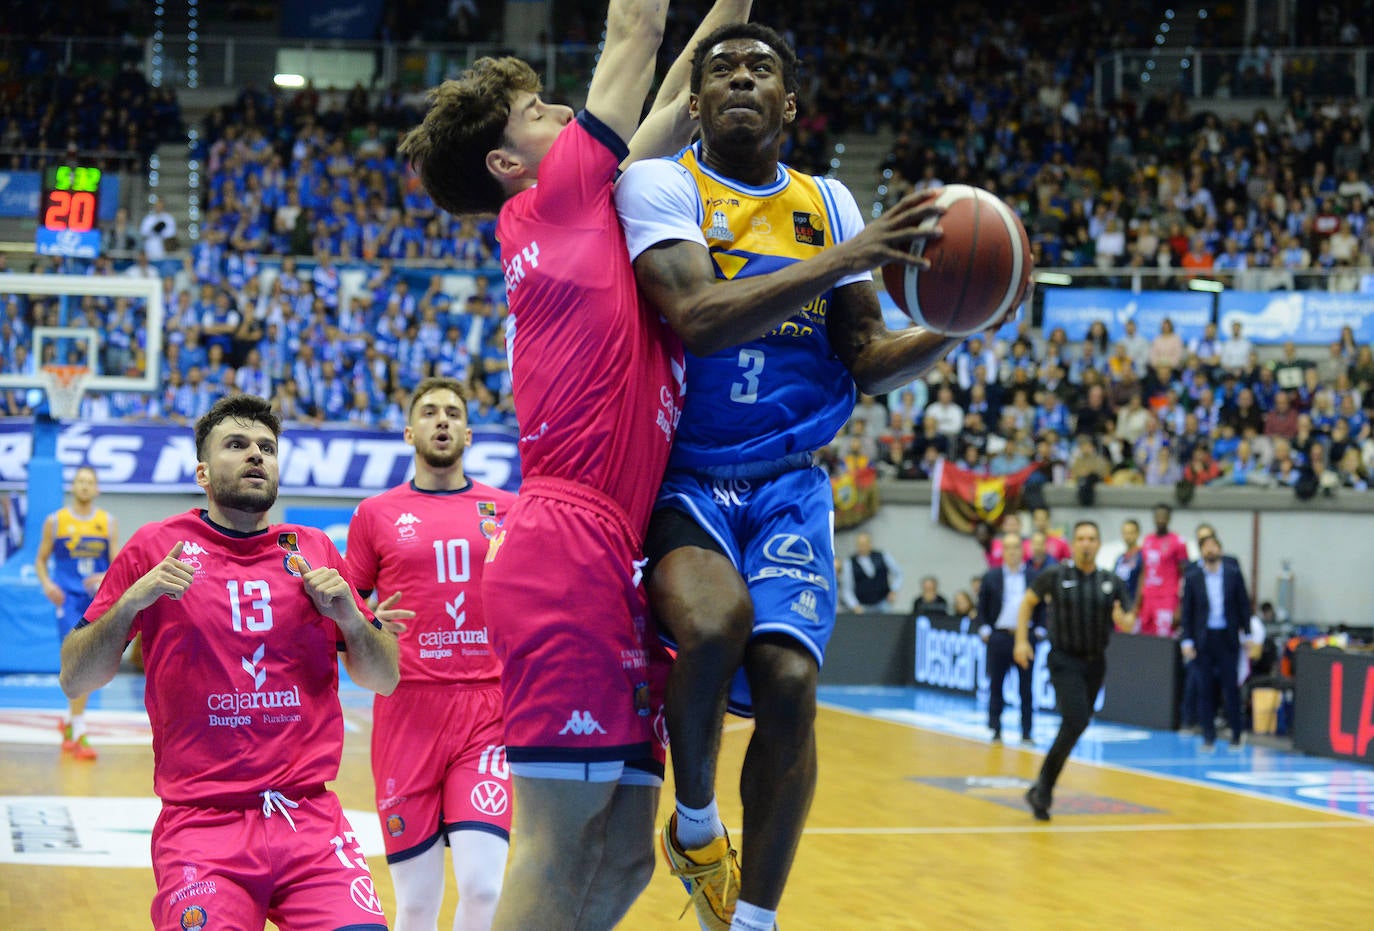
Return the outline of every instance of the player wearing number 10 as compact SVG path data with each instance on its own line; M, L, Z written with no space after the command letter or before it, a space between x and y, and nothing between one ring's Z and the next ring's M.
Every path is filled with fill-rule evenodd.
M459 899L453 926L456 931L484 931L491 926L506 860L512 812L509 773L504 754L499 663L491 648L481 583L486 554L515 495L467 479L462 457L471 440L462 383L448 378L428 378L416 386L403 437L416 450L414 479L361 502L350 524L345 572L364 596L374 591L383 601L377 613L398 631L402 682L394 693L374 699L371 757L377 808L397 898L396 931L435 929L444 894L444 847L450 846ZM390 605L399 595L407 621L393 621Z
M84 620L62 645L61 687L70 698L85 694L112 679L127 641L142 632L146 670L145 701L153 734L154 788L164 804L151 840L156 890L151 909L152 925L161 931L200 927L262 928L269 919L284 931L345 928L370 931L387 928L370 873L337 797L324 785L337 777L343 745L343 720L337 693L339 651L354 683L385 695L399 679L396 640L373 619L339 570L344 561L328 537L316 528L270 524L268 514L277 496L279 422L265 400L243 394L222 398L196 423L197 483L207 492L207 506L140 527L114 560Z

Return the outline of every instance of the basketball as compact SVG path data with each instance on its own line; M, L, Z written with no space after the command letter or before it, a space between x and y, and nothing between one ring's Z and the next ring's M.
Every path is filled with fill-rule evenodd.
M1032 270L1032 258L1028 236L1015 211L995 195L983 189L955 183L942 188L936 203L946 209L942 217L922 223L923 230L939 226L944 235L927 241L917 240L911 248L931 262L928 270L897 262L882 267L885 288L899 307L918 324L947 336L965 337L987 328L1024 300Z

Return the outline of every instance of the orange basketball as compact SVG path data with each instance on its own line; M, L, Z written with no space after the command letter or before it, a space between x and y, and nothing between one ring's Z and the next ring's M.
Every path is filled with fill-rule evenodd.
M963 337L979 332L1005 316L1025 299L1033 268L1029 239L1015 211L993 193L972 186L954 183L941 189L936 202L946 210L938 220L926 220L927 227L940 226L942 237L913 243L913 250L931 262L928 270L896 262L881 268L886 289L900 308L918 324L948 336Z

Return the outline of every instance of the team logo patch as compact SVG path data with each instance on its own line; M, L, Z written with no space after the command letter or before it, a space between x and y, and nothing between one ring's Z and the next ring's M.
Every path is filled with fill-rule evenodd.
M385 827L389 835L393 837L397 837L403 834L405 830L405 823L403 818L397 814L390 814L385 820Z
M485 517L479 523L479 530L485 539L492 540L498 529L499 525L496 519L492 517Z
M193 905L186 908L180 916L180 927L186 931L200 931L208 926L208 915L205 909L199 905Z
M296 532L280 532L278 538L278 546L287 552L283 565L290 574L300 577L311 571L312 567L298 549L298 536Z
M821 216L799 211L794 211L793 216L794 233L796 241L803 244L821 247L825 246L824 221Z
M648 682L640 682L635 686L634 693L634 703L636 714L641 717L649 715L651 711L650 704L650 692Z
M735 238L729 227L727 215L724 211L717 210L712 213L711 223L704 231L705 237L709 240L715 240L723 242L733 242Z

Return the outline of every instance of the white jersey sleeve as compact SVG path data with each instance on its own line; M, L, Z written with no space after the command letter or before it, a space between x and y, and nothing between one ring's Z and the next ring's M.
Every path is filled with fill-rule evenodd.
M671 159L657 158L638 161L626 169L617 183L615 193L616 205L632 261L650 247L665 241L683 240L707 246L701 227L704 216L697 187L688 171Z
M834 206L838 227L834 232L835 242L842 242L854 237L864 229L865 222L851 191L841 182L835 178L818 177L817 181L826 192ZM848 275L836 282L835 288L858 282L872 281L872 272L867 271Z

